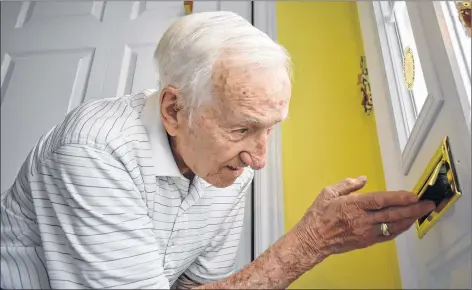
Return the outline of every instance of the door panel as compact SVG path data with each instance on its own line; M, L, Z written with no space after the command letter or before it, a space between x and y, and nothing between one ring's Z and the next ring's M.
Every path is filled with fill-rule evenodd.
M470 104L464 101L469 83L465 84L458 69L460 58L454 51L452 45L456 33L463 33L446 28L445 18L458 16L448 16L443 8L443 1L425 2L417 2L407 1L405 4L412 22L413 33L418 44L418 54L421 59L427 59L427 65L423 66L425 82L429 89L440 102L438 109L427 122L416 121L408 139L417 141L415 145L418 149L408 162L411 166L406 166L405 161L402 157L401 137L398 129L403 123L401 114L395 114L401 101L402 95L395 92L401 90L405 83L402 77L395 79L390 71L394 70L391 63L402 61L389 52L398 48L388 45L389 33L392 23L388 21L389 17L383 13L381 5L394 7L399 3L375 1L371 3L359 3L359 13L369 70L372 81L372 92L384 167L388 187L392 190L404 189L413 190L422 177L424 171L444 138L448 137L462 195L424 236L420 239L415 225L396 239L397 250L403 289L470 289L472 285L472 241L471 158L470 111Z
M82 102L89 74L94 51L93 49L78 49L74 50L59 50L27 53L23 54L5 54L1 66L6 68L6 73L2 78L1 131L1 181L1 192L5 191L11 184L22 162L44 131L52 127L65 116L69 108L74 107Z
M417 288L431 288L450 289L469 288L471 284L471 233L471 214L470 143L466 141L467 132L462 118L456 118L454 105L446 100L429 133L426 137L423 145L416 157L409 174L405 176L405 189L413 189L431 158L445 136L449 136L451 149L461 188L462 195L459 199L431 229L422 239L418 238L415 227L411 228L408 233L396 239L404 241L397 246L400 264L407 269L401 277L409 283L417 283ZM412 263L416 259L417 267L411 267Z
M1 192L5 191L12 183L26 156L39 137L60 121L66 113L85 101L134 93L147 89L157 88L158 76L154 67L153 54L157 43L169 25L179 17L184 15L183 1L142 1L26 2L1 2L1 185ZM225 10L233 11L249 20L252 16L252 3L248 1L195 1L194 12ZM237 268L250 262L252 244L251 229L244 228ZM244 227L251 227L251 201L246 206L246 221ZM247 200L251 200L249 192Z
M73 2L31 2L30 1L22 3L20 14L28 15L25 24L30 25L37 25L41 22L47 22L52 21L60 22L67 21L67 19L77 18L88 18L92 17L101 22L105 5L104 1Z
M156 88L158 84L158 75L157 71L153 65L148 65L149 61L149 56L152 56L156 47L155 43L146 43L148 44L130 45L125 45L118 83L116 96L121 96L126 94L130 94L138 92L143 88L147 87L152 88Z

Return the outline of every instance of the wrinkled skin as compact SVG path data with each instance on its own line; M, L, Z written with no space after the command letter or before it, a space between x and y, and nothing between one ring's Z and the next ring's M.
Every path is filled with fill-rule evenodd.
M336 254L367 247L380 242L391 240L406 230L419 218L432 211L435 207L434 203L429 201L419 203L416 195L406 191L373 192L365 194L351 193L363 188L366 182L365 176L354 179L349 178L333 186L325 187L306 213L299 225L302 240L305 240L308 248L322 248L329 254ZM380 230L380 226L383 222L387 223L390 236L383 236Z
M171 138L171 143L179 168L184 175L191 179L194 174L201 177L209 183L217 187L225 187L231 185L242 172L244 167L249 166L256 170L264 168L268 139L274 125L282 121L287 115L291 88L288 76L284 75L275 77L269 72L237 66L234 61L230 59L218 61L215 66L215 72L212 77L215 97L213 102L206 105L202 110L197 112L190 129L188 125L188 114L183 105L183 96L175 89L171 87L163 89L161 96L161 115L167 131Z

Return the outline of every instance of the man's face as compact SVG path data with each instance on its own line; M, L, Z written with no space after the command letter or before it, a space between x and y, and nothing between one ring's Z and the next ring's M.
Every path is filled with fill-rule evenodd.
M212 77L214 88L214 102L203 108L196 115L189 129L188 124L187 112L177 110L175 124L171 126L164 120L167 129L173 140L173 147L179 167L184 175L190 171L216 187L225 187L233 184L237 177L241 175L245 166L249 166L256 170L264 167L266 155L268 138L274 126L287 117L291 88L289 78L285 74L277 75L258 70L234 66L232 61L218 61Z

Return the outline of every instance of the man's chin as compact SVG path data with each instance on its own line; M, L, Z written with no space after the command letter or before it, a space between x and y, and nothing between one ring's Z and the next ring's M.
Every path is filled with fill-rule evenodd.
M208 175L204 178L203 179L208 183L215 187L219 188L223 188L231 186L235 182L237 178L243 174L244 170L244 168L231 169L228 167L222 167L217 173Z
M213 186L217 188L225 188L230 186L233 185L236 180L237 179L233 177L231 178L222 178L219 176L211 176L203 179L205 180L205 181Z

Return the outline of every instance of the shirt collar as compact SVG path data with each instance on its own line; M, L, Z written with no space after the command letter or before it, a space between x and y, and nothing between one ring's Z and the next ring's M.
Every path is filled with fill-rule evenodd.
M140 118L146 130L151 147L155 172L156 176L161 176L176 177L183 182L189 182L188 179L183 176L177 166L170 147L167 134L160 115L160 96L159 91L150 89L143 92L146 97L145 104ZM211 185L201 178L196 176L194 180L200 182L203 188L209 188Z
M167 133L161 119L159 107L160 96L158 91L154 90L146 90L144 93L146 97L145 105L140 118L146 130L152 151L155 171L156 176L183 177L178 168L172 153L169 143Z

